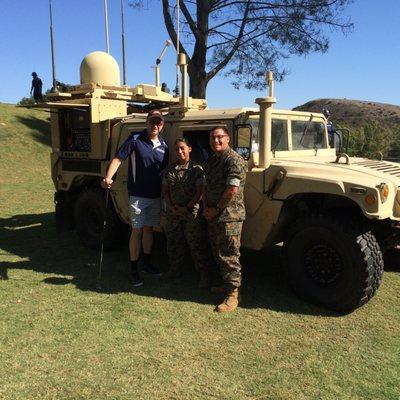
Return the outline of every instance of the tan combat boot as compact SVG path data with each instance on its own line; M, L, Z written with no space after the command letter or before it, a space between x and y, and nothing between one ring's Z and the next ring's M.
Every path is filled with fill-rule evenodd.
M222 303L221 304L217 306L216 311L221 312L229 312L233 311L238 307L239 301L239 291L238 289L234 289L229 292Z

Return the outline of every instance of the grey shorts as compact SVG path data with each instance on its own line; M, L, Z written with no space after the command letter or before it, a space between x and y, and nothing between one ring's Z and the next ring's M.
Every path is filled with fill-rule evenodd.
M148 226L155 227L160 225L161 209L161 198L146 198L134 196L129 196L131 223L132 227L140 229L144 226Z

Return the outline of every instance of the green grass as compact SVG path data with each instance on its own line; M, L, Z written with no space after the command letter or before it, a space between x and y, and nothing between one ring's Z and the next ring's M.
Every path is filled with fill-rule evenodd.
M400 274L394 270L386 271L381 288L370 303L348 316L339 316L297 299L287 286L279 265L279 248L263 254L246 253L243 258L245 273L242 307L231 315L218 315L212 311L219 297L197 290L195 274L190 266L181 283L165 283L146 276L143 288L132 289L128 282L127 249L123 247L105 254L103 288L101 293L94 291L99 253L82 247L73 231L56 235L53 210L53 190L49 168L47 114L0 104L0 271L5 280L0 280L0 360L1 372L0 399L312 399L400 399ZM157 238L156 255L163 269L167 267L162 239Z

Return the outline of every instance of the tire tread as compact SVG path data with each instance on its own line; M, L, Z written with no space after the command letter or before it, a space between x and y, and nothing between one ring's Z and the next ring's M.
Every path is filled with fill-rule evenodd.
M341 304L323 304L339 312L350 312L366 303L372 298L379 287L382 279L384 268L383 256L377 240L368 225L356 219L350 219L338 218L328 214L317 214L319 215L304 216L295 221L288 234L284 244L284 251L286 262L288 261L287 253L290 249L291 243L295 236L306 227L315 226L315 227L324 226L342 235L342 233L355 239L354 243L358 248L359 252L358 263L362 265L362 269L364 276L361 287L355 289L358 293L356 300L352 299Z

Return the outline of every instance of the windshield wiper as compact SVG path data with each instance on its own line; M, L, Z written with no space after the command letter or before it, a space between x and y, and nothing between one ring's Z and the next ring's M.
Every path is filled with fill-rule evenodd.
M308 130L311 125L311 123L314 117L313 114L311 114L309 119L303 130L303 132L300 140L299 143L301 145L304 147L309 148L308 146L303 146L303 144L302 142L304 137Z

